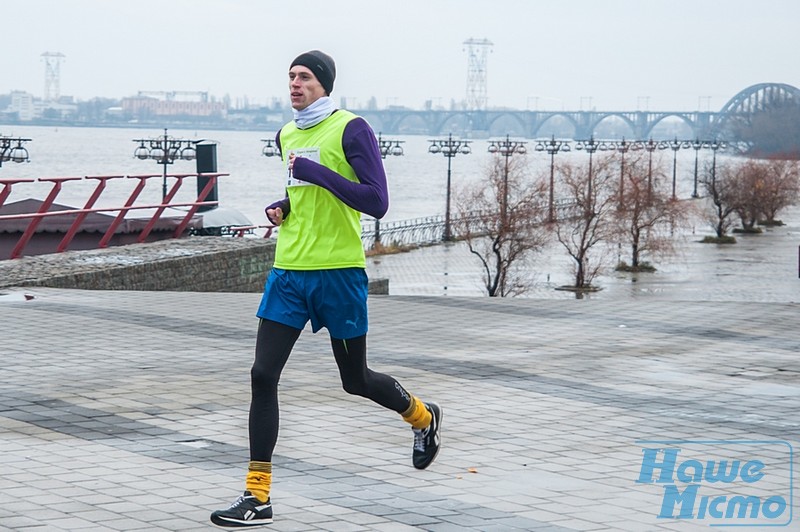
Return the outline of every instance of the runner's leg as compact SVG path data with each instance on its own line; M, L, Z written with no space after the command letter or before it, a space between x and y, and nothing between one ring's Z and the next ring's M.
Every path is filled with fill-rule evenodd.
M358 395L369 399L387 408L402 414L412 405L412 396L392 376L371 370L367 367L366 358L366 334L358 337L345 340L331 338L332 349L338 366L344 390L351 394Z

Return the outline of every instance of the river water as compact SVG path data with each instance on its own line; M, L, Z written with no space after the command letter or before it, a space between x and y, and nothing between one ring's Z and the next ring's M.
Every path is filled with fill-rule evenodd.
M800 209L793 207L780 214L786 226L767 230L766 234L739 238L740 243L733 246L710 246L696 242L712 230L699 220L690 234L682 235L678 255L666 263L658 265L656 274L633 276L606 272L596 280L603 290L587 298L632 297L680 297L695 299L799 300L798 249L800 242ZM30 163L18 164L7 162L0 169L0 178L30 178L67 176L161 174L163 168L154 161L134 159L135 139L163 135L163 130L117 128L0 126L1 135L29 137ZM218 171L231 175L220 178L219 197L221 206L241 212L254 224L265 224L264 206L283 196L283 171L279 158L260 155L264 138L274 138L274 132L171 130L167 133L178 138L211 140L217 143ZM483 294L479 265L463 244L448 244L401 254L372 258L367 268L371 276L389 277L391 294L479 296ZM384 220L393 222L445 213L447 158L428 153L428 136L391 136L403 142L404 156L387 158L385 162L390 191L390 208ZM554 289L571 281L571 261L557 245L550 245L531 265L531 297L576 297ZM474 140L471 155L457 155L452 161L452 183L455 188L481 178L491 158L486 140ZM677 167L677 191L680 198L688 198L693 188L694 150L678 151ZM113 179L96 206L119 207L127 198L138 180ZM56 202L81 208L95 185L94 181L66 183ZM49 189L49 184L16 184L7 203L30 197L44 199ZM549 172L550 157L529 147L527 156L533 172ZM140 202L159 203L161 196L161 179L153 179L140 198ZM177 161L167 169L169 173L194 173L195 162ZM197 193L193 182L187 182L178 201L192 201ZM556 155L556 159L569 158L578 162L587 160L586 152L573 151ZM672 153L668 151L655 154L671 177ZM700 168L711 154L700 151Z
M6 162L0 170L0 178L31 178L63 176L162 174L162 166L151 160L140 160L132 156L137 145L132 139L162 136L163 130L120 128L9 126L0 126L0 133L7 136L21 136L33 139L26 146L30 153L30 162L21 164ZM283 171L278 157L267 158L261 154L264 138L274 138L275 132L182 130L170 129L168 134L177 138L210 140L217 143L218 172L231 174L220 178L219 197L221 206L238 210L256 224L265 223L263 207L283 195ZM428 154L429 136L391 136L403 142L404 156L388 156L385 163L390 188L390 207L384 221L395 221L445 213L447 160L443 155ZM459 154L451 162L452 184L454 188L481 178L490 159L487 140L474 140L470 155ZM136 184L136 180L111 181L98 206L108 207L122 205ZM694 150L682 150L678 159L678 186L680 194L687 195L692 191ZM86 183L66 182L57 202L82 207L95 181ZM48 185L15 185L10 202L27 197L44 198ZM548 172L550 159L546 153L536 152L529 142L527 156L533 172ZM141 201L158 202L161 196L160 179L154 179L143 192ZM194 161L177 161L168 167L168 173L192 173L196 169ZM191 201L196 191L194 184L187 181L178 200ZM586 161L586 153L574 151L556 155L557 161L566 157ZM671 153L658 153L671 172ZM701 152L701 162L710 154Z
M162 166L152 160L139 160L132 156L137 145L132 139L159 136L163 131L154 130L111 128L86 128L8 127L0 126L0 134L32 138L26 146L30 153L30 162L21 164L5 163L0 170L1 178L22 177L31 178L63 176L161 174ZM267 158L262 155L263 138L274 138L275 132L178 130L169 129L168 134L177 138L210 140L217 142L217 170L231 175L219 178L219 205L240 211L255 224L265 223L263 207L283 196L284 174L278 157ZM427 153L427 136L398 136L391 139L403 140L404 156L387 157L385 164L389 181L391 204L385 220L394 221L445 213L447 159L440 155L436 156ZM490 156L486 150L486 143L482 141L470 155L460 155L452 161L453 185L477 178ZM137 181L133 180L110 182L100 201L102 207L118 206L124 203ZM57 202L82 207L95 182L86 183L66 182ZM33 185L16 185L8 202L27 197L45 197L49 185ZM161 198L161 180L155 178L142 193L141 201L156 202ZM196 170L195 161L177 161L168 167L168 173L190 173ZM191 194L196 192L194 184L187 181L178 197L179 201L192 201Z

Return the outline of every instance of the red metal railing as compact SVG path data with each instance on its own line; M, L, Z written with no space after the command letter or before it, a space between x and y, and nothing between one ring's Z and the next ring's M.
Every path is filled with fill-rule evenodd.
M0 207L2 206L9 195L10 195L13 184L24 183L29 183L35 181L32 179L0 179L0 184L2 184L4 188L0 192Z
M218 177L230 175L221 173L205 173L201 174L174 174L165 176L176 180L160 204L134 205L149 179L154 178L162 178L164 174L138 175L125 176L119 175L105 176L65 177L30 179L0 179L0 185L4 185L0 193L0 208L9 196L13 185L21 183L30 183L35 181L53 183L50 192L35 213L0 215L0 221L9 220L31 219L11 253L10 258L19 258L35 233L41 221L46 217L76 215L75 219L58 246L56 251L61 252L66 250L88 215L92 213L117 212L116 216L111 223L99 243L99 247L106 248L129 211L145 209L156 209L154 213L137 238L137 242L144 242L155 226L165 209L172 207L190 207L174 231L173 238L181 236L201 205L216 205L218 201L204 201L215 187ZM53 211L49 211L65 182L88 179L97 180L97 184L83 208ZM120 178L138 179L138 183L122 207L94 208L96 202L106 187L108 180ZM194 202L171 203L186 177L204 176L208 180Z
M231 227L230 229L232 236L237 237L243 237L247 233L256 229L265 229L265 234L264 232L263 238L267 238L271 237L273 229L277 226L264 224L262 225L257 225L239 226Z

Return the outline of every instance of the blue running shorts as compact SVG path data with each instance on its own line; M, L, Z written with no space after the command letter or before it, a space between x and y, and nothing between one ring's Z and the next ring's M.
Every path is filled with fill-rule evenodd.
M264 292L257 314L259 318L268 319L298 329L303 329L310 319L314 334L325 326L333 339L348 339L366 335L368 328L367 297L368 293L368 278L364 268L348 268L325 270L302 271L273 268L267 279Z

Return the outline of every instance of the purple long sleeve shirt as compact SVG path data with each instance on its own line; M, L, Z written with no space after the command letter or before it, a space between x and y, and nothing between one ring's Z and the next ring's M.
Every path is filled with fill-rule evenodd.
M302 180L322 187L328 190L349 207L376 218L381 218L386 214L389 205L387 180L376 138L371 128L363 118L357 117L349 122L345 127L342 139L342 149L359 182L352 182L330 169L307 158L299 157L294 160L293 175ZM268 206L267 209L281 207L285 218L289 214L291 207L288 196ZM280 130L276 135L276 143L280 149Z

